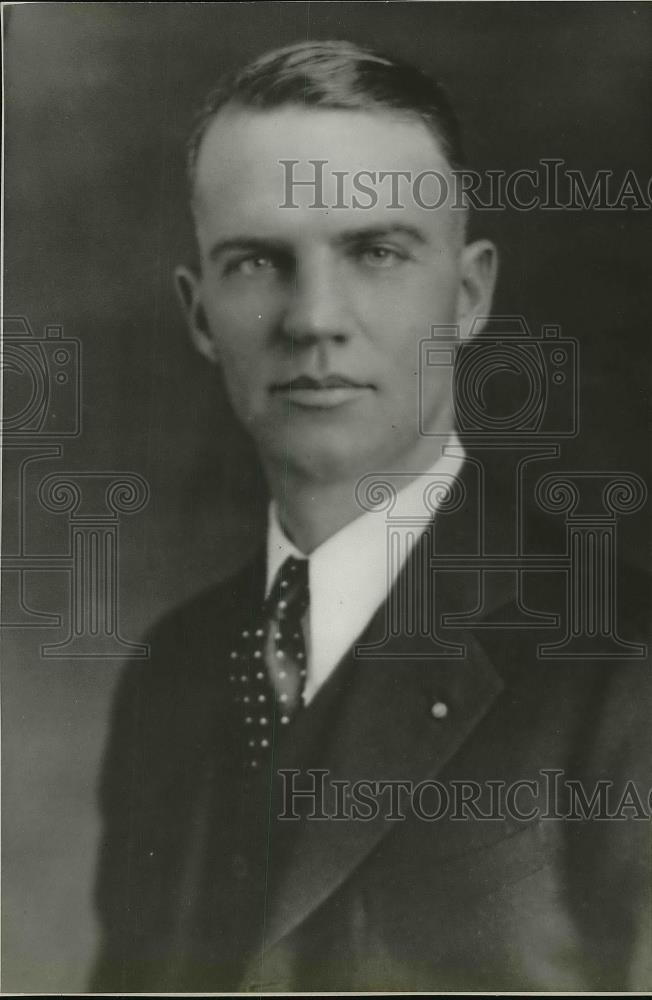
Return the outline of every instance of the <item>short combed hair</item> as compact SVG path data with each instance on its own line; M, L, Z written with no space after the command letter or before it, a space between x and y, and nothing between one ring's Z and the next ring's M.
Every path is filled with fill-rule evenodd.
M218 113L226 109L270 110L286 106L359 111L392 111L422 121L437 141L451 169L461 169L465 162L460 126L447 94L439 83L420 69L408 63L345 41L320 41L295 44L263 54L240 71L224 79L210 95L198 114L188 144L187 168L191 192L194 187L196 165L203 138Z

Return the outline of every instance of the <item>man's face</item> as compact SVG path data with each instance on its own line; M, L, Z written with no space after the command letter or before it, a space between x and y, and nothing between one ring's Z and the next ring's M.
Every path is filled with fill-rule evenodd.
M355 208L351 178L359 171L408 171L411 177L434 170L448 177L448 169L433 137L420 122L399 119L391 114L290 108L269 112L237 112L220 114L205 134L197 162L194 207L201 263L200 278L181 268L177 275L197 343L204 354L221 364L234 410L255 441L265 467L286 468L321 481L346 480L369 471L421 468L427 452L432 454L432 439L419 434L419 405L425 425L442 432L450 428L450 371L432 369L419 402L419 343L435 324L460 324L463 336L474 315L488 309L493 277L493 248L485 243L463 248L460 213L447 206L431 211L415 202L409 182L401 181L398 209L387 181L376 184L377 205ZM314 207L315 187L295 185L288 199L285 160L295 160L294 180L313 178L312 160L325 160L321 196L327 208ZM421 201L431 205L438 196L434 180L421 187ZM360 205L372 201L358 193Z

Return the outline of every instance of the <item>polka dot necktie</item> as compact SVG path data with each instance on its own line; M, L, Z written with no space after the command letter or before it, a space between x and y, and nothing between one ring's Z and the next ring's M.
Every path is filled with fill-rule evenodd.
M236 702L240 709L243 722L248 766L255 770L259 769L272 747L276 725L287 727L302 706L307 672L305 639L302 620L309 606L308 560L288 557L278 572L263 606L258 627L241 632L241 641L231 653L232 668L230 676Z

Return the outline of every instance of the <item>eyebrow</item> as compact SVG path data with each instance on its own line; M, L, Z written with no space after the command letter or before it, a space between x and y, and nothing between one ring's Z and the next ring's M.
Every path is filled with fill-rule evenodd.
M391 223L393 224L364 227L342 233L338 238L338 242L347 243L360 243L372 239L380 239L396 235L406 237L412 241L422 245L428 242L426 235L417 226L401 223Z
M335 243L342 245L353 245L360 244L366 241L394 236L403 236L420 245L425 245L428 241L424 233L416 226L400 223L394 223L389 225L362 227L340 233L335 237ZM211 248L209 252L210 259L216 261L223 253L262 250L288 254L292 252L291 243L282 240L263 238L255 236L240 235L217 241Z
M265 249L267 250L272 249L282 252L288 252L288 246L281 241L243 235L224 239L216 242L211 248L209 252L210 259L216 260L224 253L231 251L247 251Z

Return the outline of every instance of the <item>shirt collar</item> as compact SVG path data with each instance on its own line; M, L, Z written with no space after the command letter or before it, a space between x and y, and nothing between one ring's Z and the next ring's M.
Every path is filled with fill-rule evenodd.
M428 516L424 516L424 478L432 476L445 481L458 475L464 459L464 452L457 436L453 435L439 458L427 472L416 477L398 492L391 515L398 518L392 554L389 559L386 517L380 512L368 511L345 526L315 549L309 558L310 611L306 637L309 660L309 668L304 698L308 703L338 663L355 642L389 593L412 548L436 512L437 493L429 496ZM291 555L299 559L306 558L286 536L279 522L276 505L272 502L270 509L267 554L267 593L282 563Z
M308 557L298 549L285 533L280 523L276 503L272 500L269 507L268 519L266 595L270 590L277 572L290 555L298 559L309 558L311 580L312 584L313 570L329 565L332 561L340 563L343 574L358 561L361 544L368 555L368 545L379 542L384 560L385 520L373 511L364 512L325 541ZM463 463L465 453L457 434L453 433L434 464L425 472L425 476L457 476ZM394 509L394 513L419 514L423 508L423 474L411 480L398 494Z

